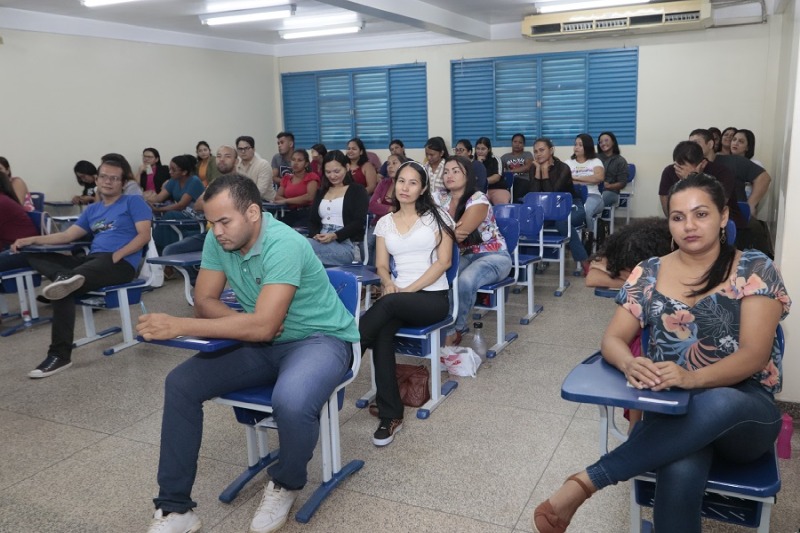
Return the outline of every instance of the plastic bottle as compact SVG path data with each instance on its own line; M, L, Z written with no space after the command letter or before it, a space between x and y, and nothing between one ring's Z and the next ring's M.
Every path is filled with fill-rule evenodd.
M778 457L782 459L791 459L791 441L793 429L793 418L788 414L784 413L782 417L782 426L777 441L777 449Z
M473 322L473 331L472 348L483 360L486 356L487 352L487 345L483 337L482 330L483 325L482 322Z
M32 323L31 314L30 316L30 311L26 310L22 312L22 315L24 328L31 328L33 324Z

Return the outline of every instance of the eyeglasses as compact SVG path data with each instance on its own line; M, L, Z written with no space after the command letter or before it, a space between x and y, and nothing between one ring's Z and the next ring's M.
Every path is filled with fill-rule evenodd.
M236 149L240 152L247 152L247 151L252 149L252 147L248 146L240 146Z
M113 182L120 182L124 179L120 176L115 176L104 174L99 174L97 177L98 180L110 181Z

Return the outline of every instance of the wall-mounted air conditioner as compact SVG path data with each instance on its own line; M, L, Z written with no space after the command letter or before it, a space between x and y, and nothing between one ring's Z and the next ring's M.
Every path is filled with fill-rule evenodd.
M613 8L531 15L525 17L522 22L522 32L523 36L539 40L547 40L601 36L612 34L648 33L702 29L712 25L711 6L708 0L682 0L677 1Z

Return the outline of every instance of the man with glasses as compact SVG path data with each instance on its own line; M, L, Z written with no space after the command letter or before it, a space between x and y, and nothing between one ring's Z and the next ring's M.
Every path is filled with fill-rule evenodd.
M51 300L53 311L51 340L46 359L27 375L32 378L44 378L70 367L74 333L76 306L74 297L103 287L130 282L135 278L142 256L142 249L150 242L152 211L141 196L122 194L125 176L132 176L130 164L122 157L117 158L104 160L98 169L97 186L99 200L86 208L75 223L63 232L19 239L12 245L12 251L19 251L31 245L65 244L77 241L89 234L93 236L89 252L86 256L65 255L60 253L28 253L27 257L29 265L53 281L42 290L42 295Z
M273 180L278 187L284 175L292 173L291 158L295 148L295 140L294 135L290 132L281 132L276 135L277 140L278 152L273 157L271 161Z
M236 139L236 147L239 157L239 163L237 168L237 172L250 178L255 182L261 195L262 199L270 202L274 200L276 191L273 185L273 173L271 172L270 163L259 156L255 151L255 145L253 137L249 136L241 136Z

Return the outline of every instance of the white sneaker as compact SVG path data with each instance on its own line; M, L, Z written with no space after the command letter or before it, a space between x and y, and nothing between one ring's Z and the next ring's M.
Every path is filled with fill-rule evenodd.
M174 512L164 516L162 509L157 509L154 515L153 520L147 533L195 533L201 530L202 524L200 519L197 514L190 510L182 514Z
M250 528L250 533L270 533L276 531L282 527L285 523L292 506L300 491L294 491L279 487L270 481L265 488L261 502L252 520Z

